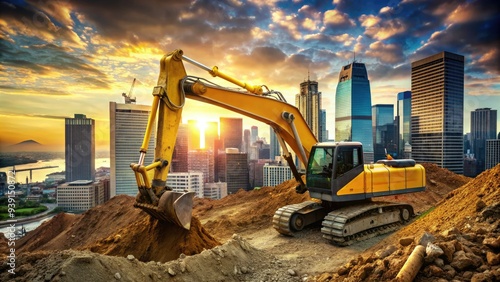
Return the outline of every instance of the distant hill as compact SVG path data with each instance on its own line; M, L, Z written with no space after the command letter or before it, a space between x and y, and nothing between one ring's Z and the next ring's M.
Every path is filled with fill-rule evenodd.
M11 145L6 147L6 151L13 152L34 152L45 151L49 150L45 146L34 140L26 140L13 145Z

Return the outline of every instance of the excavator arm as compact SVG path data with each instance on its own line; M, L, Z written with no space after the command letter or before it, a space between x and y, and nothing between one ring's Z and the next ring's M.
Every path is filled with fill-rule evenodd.
M229 76L219 71L217 67L209 68L193 60L183 56L182 50L176 50L162 57L160 65L160 73L157 85L153 91L153 101L146 131L140 151L139 163L130 165L136 176L139 192L136 198L135 206L144 210L157 219L169 221L187 229L190 229L191 214L194 192L181 193L172 191L165 185L171 163L179 126L181 122L182 112L186 97L192 99L227 109L270 125L275 132L283 150L283 154L299 184L296 192L303 193L307 190L304 182L294 163L288 146L295 152L302 163L306 166L312 146L318 142L296 107L287 103L279 92L270 91L264 86L252 86ZM186 75L183 59L207 71L212 75L220 77L247 90L245 91L234 90L219 86L201 78ZM149 165L144 165L148 142L155 123L156 116L158 116L158 122L156 134L155 161ZM150 171L154 172L151 180Z

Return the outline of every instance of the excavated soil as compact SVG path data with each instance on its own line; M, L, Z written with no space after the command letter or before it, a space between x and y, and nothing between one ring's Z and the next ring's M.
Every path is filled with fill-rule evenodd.
M94 208L81 215L60 214L16 242L18 258L15 277L7 273L8 266L4 263L0 268L0 280L29 281L164 281L167 277L174 281L344 281L381 281L382 276L373 274L375 254L390 246L397 246L398 250L384 257L386 261L379 262L384 268L387 279L400 267L415 244L403 247L397 242L401 237L416 236L424 231L439 232L449 227L473 222L484 223L481 217L475 217L478 200L483 200L486 209L498 200L498 166L492 171L497 174L497 178L484 173L473 180L450 172L431 164L424 164L427 174L427 191L384 199L411 203L420 215L419 219L392 235L380 236L343 248L328 243L322 238L319 225L307 228L293 237L281 236L272 227L272 216L279 207L311 199L308 194L295 194L296 181L291 180L275 187L264 187L260 190L242 191L219 200L195 199L191 229L187 231L171 224L159 223L140 210L133 208L133 197L117 196L103 205ZM464 189L483 192L462 194ZM486 183L495 188L477 188ZM456 200L443 208L446 202ZM484 177L492 178L489 183Z

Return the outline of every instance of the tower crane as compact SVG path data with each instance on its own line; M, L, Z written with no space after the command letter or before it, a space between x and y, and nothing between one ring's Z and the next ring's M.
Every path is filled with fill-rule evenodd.
M136 97L133 97L132 99L132 92L135 85L136 79L137 78L134 78L132 84L132 85L129 91L128 96L126 93L122 93L122 97L123 96L125 100L125 104L129 104L134 103L134 105L136 101Z

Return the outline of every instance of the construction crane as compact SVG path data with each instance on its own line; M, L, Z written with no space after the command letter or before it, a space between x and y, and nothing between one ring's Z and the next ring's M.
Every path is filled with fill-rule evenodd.
M126 93L122 93L122 97L123 96L125 100L125 104L131 104L136 102L136 97L133 97L132 99L132 92L135 85L136 79L137 78L134 78L132 84L132 85L129 91L128 96Z

